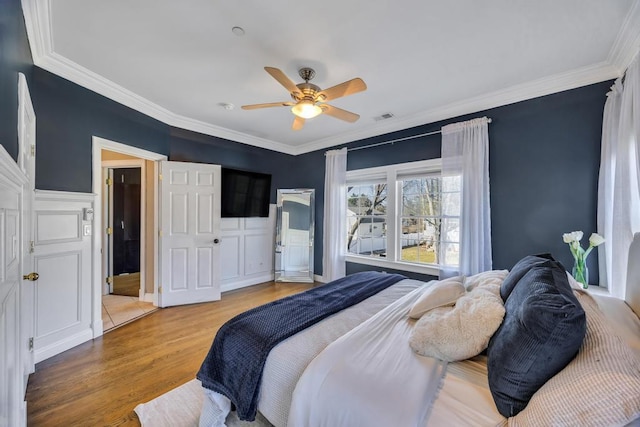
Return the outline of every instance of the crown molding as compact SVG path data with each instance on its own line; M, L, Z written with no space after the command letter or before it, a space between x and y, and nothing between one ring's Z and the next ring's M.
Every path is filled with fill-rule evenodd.
M21 3L30 47L34 63L36 63L53 51L51 28L51 15L50 0L22 0Z
M297 155L367 138L439 121L463 115L511 104L522 101L568 90L619 77L621 74L618 68L606 63L601 63L595 65L513 86L494 92L478 96L412 115L402 119L394 120L374 126L361 131L344 134L334 137L316 141L299 147L295 154Z
M176 114L55 53L51 31L51 0L22 0L23 11L30 45L35 65L97 93L172 126L228 140L292 155L298 155L400 130L514 103L603 81L621 76L640 49L640 0L634 2L620 30L605 62L536 80L415 114L404 118L376 124L364 130L350 132L298 146L293 146L239 132Z
M624 73L634 58L638 53L640 49L640 0L636 0L628 13L611 50L608 59L608 63L618 68L621 76Z

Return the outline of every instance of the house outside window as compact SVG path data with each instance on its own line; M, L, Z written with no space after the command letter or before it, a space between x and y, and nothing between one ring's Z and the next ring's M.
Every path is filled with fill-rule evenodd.
M350 171L347 174L347 261L435 275L443 266L455 268L459 263L460 191L460 176L446 177L441 176L441 161L438 159Z

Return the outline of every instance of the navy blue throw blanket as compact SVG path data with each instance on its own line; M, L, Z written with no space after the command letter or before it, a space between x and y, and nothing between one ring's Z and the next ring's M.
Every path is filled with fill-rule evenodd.
M220 328L206 357L197 375L203 386L228 397L235 406L239 419L250 421L255 419L263 368L270 350L283 340L337 312L358 303L405 278L401 275L376 272L363 272L347 276L329 283L255 308L241 314L228 321Z

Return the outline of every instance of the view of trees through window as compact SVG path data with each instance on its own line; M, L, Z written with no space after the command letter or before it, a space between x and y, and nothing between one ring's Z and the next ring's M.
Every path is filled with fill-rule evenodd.
M396 233L399 251L397 255L397 261L425 264L458 266L459 255L460 177L442 177L438 175L428 175L407 179L399 180L399 207ZM348 252L354 254L379 257L387 257L387 230L388 224L387 209L388 203L396 203L388 200L386 182L349 186L347 192L348 206Z
M350 253L386 257L387 203L387 183L374 183L349 187L347 192L348 198L348 216L347 221L348 229L347 248Z
M400 241L401 251L400 260L424 264L458 265L459 253L460 178L452 177L428 176L426 177L414 178L401 181L402 192L400 217L401 227Z

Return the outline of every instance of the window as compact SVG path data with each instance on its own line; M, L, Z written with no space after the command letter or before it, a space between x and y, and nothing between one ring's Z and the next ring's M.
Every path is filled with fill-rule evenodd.
M459 263L460 191L460 176L441 177L439 159L351 171L347 172L347 239L348 261L377 265L429 274L436 274L441 266L457 267Z

